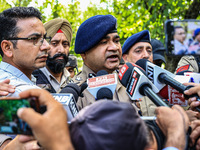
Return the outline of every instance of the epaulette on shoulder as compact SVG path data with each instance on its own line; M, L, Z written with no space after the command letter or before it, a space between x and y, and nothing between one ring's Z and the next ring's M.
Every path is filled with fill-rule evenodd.
M82 75L80 71L79 73L70 80L69 83L74 83L80 86L81 84L85 82L86 79L82 77Z
M186 57L189 57L187 58L191 60L195 60L195 57L190 55Z

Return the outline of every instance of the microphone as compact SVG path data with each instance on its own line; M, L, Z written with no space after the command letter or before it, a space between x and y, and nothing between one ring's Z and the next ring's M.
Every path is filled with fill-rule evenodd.
M96 100L105 99L112 100L113 98L113 94L111 90L108 88L105 87L101 88L97 91L96 98L97 96Z
M88 86L88 85L85 81L82 85L81 83L81 92L79 93L82 93Z
M100 70L99 73L98 71L96 77L90 78L87 79L88 88L87 86L87 88L90 93L95 97L96 100L97 98L97 93L101 88L105 88L105 87L109 89L112 93L113 96L114 93L116 88L117 82L117 74L113 73L115 74L108 74L108 72L104 70Z
M101 70L97 72L96 76L108 75L107 74L109 73L105 70Z
M74 97L76 102L78 101L78 98L81 94L81 89L78 85L73 83L69 83L68 85L63 88L60 92L61 93L69 93L73 94Z
M164 106L168 107L168 105L163 102L163 101L156 93L159 91L146 76L144 71L139 67L136 67L138 66L131 63L126 63L120 70L119 75L119 79L122 85L126 87L126 89L127 93L132 100L136 100L144 96L146 96L150 98L157 106Z
M60 91L60 93L51 93L56 100L62 104L64 108L67 112L68 119L68 123L70 123L73 118L77 115L79 111L77 106L76 103L78 99L78 98L81 94L81 89L77 84L71 83L69 84Z
M88 85L85 81L83 84L82 82L80 89L81 87L81 94L78 96L83 97L85 96L83 96L83 92L88 86Z
M169 85L181 93L184 94L184 97L187 99L191 97L196 97L200 100L197 94L191 95L185 95L184 92L186 90L194 86L188 85L190 86L186 86L182 84L176 80L174 79L175 75L168 71L157 66L150 62L146 59L141 59L137 61L136 64L143 68L146 71L147 75L147 76L160 91L165 85L165 84Z

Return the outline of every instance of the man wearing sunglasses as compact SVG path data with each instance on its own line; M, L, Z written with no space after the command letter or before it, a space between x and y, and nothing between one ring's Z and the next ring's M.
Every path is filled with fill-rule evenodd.
M67 85L67 81L69 80L70 74L65 67L68 61L68 59L70 44L72 37L72 31L71 24L65 19L58 18L51 20L44 24L45 30L46 28L47 36L53 37L52 38L50 44L50 50L48 51L48 55L45 67L39 69L34 71L33 75L37 78L36 84L40 87L47 90L52 93L54 93L58 92L64 87Z
M47 37L45 29L41 20L41 13L36 9L32 7L14 7L3 11L0 15L0 39L1 45L0 52L2 57L2 61L0 65L0 82L6 79L10 79L10 84L16 86L15 92L7 95L10 96L17 96L22 91L32 88L38 88L33 81L34 79L32 73L34 70L45 66L48 54L47 53L50 48L48 41L50 42L50 37Z

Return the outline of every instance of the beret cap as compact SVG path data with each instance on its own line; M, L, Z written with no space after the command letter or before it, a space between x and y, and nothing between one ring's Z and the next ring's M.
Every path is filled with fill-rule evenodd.
M166 50L163 44L160 40L155 39L151 39L151 43L153 51L153 60L161 60L166 63L165 56L164 58L164 53Z
M115 17L111 15L96 15L84 21L80 26L77 32L75 42L75 51L78 55L79 54L83 53L89 50L101 41L103 37L104 37L109 33L114 30L116 30L116 24L117 22Z
M197 28L194 32L194 37L196 37L200 32L200 28Z
M124 43L122 49L122 54L124 54L128 52L132 46L139 42L149 42L150 44L150 34L148 30L144 30L140 32L139 32L135 34L134 34L127 39Z
M71 25L68 20L59 18L58 18L51 20L45 23L44 26L46 30L47 34L47 36L51 36L53 38L59 29L61 29L65 36L66 36L67 40L69 40L69 43L71 43L72 35L72 29Z

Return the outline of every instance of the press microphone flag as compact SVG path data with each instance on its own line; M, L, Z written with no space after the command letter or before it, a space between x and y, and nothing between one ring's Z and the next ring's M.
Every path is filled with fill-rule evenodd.
M121 67L123 68L121 68L118 76L120 81L126 88L127 93L132 100L138 100L144 96L141 86L146 85L150 86L153 92L157 93L160 91L156 88L156 86L152 84L152 82L143 74L146 72L142 72L142 70L134 65L135 64L127 63L126 64Z
M189 95L185 95L184 93L185 90L189 89L194 86L188 85L190 86L186 86L174 79L175 77L175 75L168 71L157 66L145 59L141 59L137 61L136 64L143 68L147 72L149 80L153 80L154 85L159 89L159 90L163 88L165 84L169 85L181 93L184 94L184 97L187 99L191 97L197 97L198 101L200 101L200 99L198 95L197 94Z
M67 111L68 123L70 123L73 118L77 115L79 111L74 98L73 94L69 93L51 93L55 100L56 100L61 103L66 111Z
M141 59L137 61L136 64L145 70L147 75L148 79L151 80L154 85L160 90L165 86L165 83L160 81L159 78L160 80L160 75L164 75L162 74L169 76L167 77L171 77L171 79L175 78L175 75L172 73L164 69L163 69L156 65L145 59Z
M115 74L109 74L96 77L90 78L87 79L88 88L87 86L87 88L90 93L96 98L97 98L97 93L99 89L104 87L109 88L112 92L113 95L114 93L116 88L117 82L117 74L113 73Z

